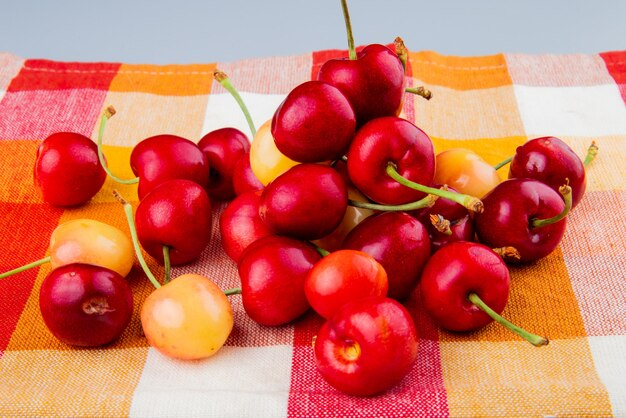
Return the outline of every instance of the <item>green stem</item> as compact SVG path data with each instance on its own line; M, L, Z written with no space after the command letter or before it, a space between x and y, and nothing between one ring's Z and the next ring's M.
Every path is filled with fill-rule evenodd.
M476 293L470 293L468 296L469 300L476 306L488 315L495 321L504 326L514 333L518 335L533 345L538 347L541 346L546 345L550 342L547 338L533 334L513 324L501 316L484 303Z
M321 257L325 257L331 253L320 246L314 245L316 250L320 255Z
M256 135L256 129L253 121L248 109L236 88L234 86L231 82L227 74L221 71L217 70L214 73L214 78L231 94L238 104L243 113L245 117L253 137Z
M402 38L398 36L398 37L395 38L394 43L395 50L396 54L401 62L402 65L406 76L406 70L408 59L408 51L406 47Z
M537 218L531 220L531 227L536 228L548 225L553 224L562 220L568 215L571 210L572 206L572 190L570 186L566 184L559 188L559 192L562 196L564 200L565 206L563 210L558 214L550 218L544 219L535 219Z
M424 87L425 86L418 86L420 87L415 87L413 88L409 87L405 88L405 92L414 94L422 97L426 99L426 100L430 100L432 97L432 92Z
M594 160L598 153L599 148L595 141L592 141L592 142L587 151L587 154L582 164L586 167Z
M423 198L423 199L405 204L395 205L386 205L367 202L363 202L349 199L348 204L355 207L374 210L381 211L407 211L416 210L424 208L431 207L435 202L438 197L430 194Z
M165 245L163 245L163 249L164 269L164 284L170 283L169 282L171 278L171 267L170 254L170 250L169 246Z
M405 178L398 173L394 163L389 162L386 169L386 173L395 180L401 184L412 189L431 194L456 202L468 209L479 213L483 211L483 204L481 200L475 197L468 195L449 191L449 190L433 188L419 184Z
M224 293L227 296L235 295L243 293L241 288L233 288L231 289L225 290Z
M123 205L127 221L129 227L134 248L136 254L140 264L144 272L155 288L160 289L161 285L150 270L143 256L137 235L132 206L114 189L113 194Z
M352 28L347 4L347 0L341 0L342 7L346 29L348 44L348 51L350 60L356 60L357 58Z
M13 275L44 264L50 262L51 258L52 257L48 256L46 257L36 261L17 268L11 270L4 273L0 274L0 279L2 279Z
M118 183L127 185L132 184L138 183L139 179L138 177L131 179L122 179L114 175L109 169L104 157L102 150L102 140L107 120L113 116L116 113L115 110L112 106L108 106L103 113L101 118L100 123L97 141L97 150L99 161L101 165L107 174L111 178Z
M512 161L513 157L514 156L512 156L508 158L495 165L494 168L496 171L504 166L508 164Z

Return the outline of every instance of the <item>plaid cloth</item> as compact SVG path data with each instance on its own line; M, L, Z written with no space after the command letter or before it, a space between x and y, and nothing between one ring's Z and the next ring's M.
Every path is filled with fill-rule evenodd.
M277 328L260 327L246 316L239 296L231 296L236 325L225 347L215 356L204 361L185 362L168 359L148 346L140 328L139 307L153 288L137 264L129 276L136 307L132 321L120 339L105 348L77 349L58 342L45 327L38 307L39 287L51 268L47 264L0 281L0 416L133 416L137 417L244 416L455 416L626 416L626 106L626 50L590 55L530 55L504 54L476 57L443 56L434 52L410 52L409 85L425 85L434 93L431 101L409 95L403 114L431 135L437 152L454 146L472 149L494 164L513 154L517 146L534 137L550 135L562 138L582 157L593 139L601 149L588 171L587 195L571 214L564 240L553 254L533 264L511 268L512 292L504 316L526 329L550 337L550 345L536 349L494 323L477 332L460 334L439 330L421 309L415 294L406 303L414 317L420 337L419 356L410 374L388 393L370 398L353 398L336 392L315 371L311 341L322 320L312 313L290 325ZM111 104L118 112L108 123L103 148L113 173L130 179L129 155L134 144L149 136L169 132L197 142L205 132L230 125L248 133L247 124L232 97L211 76L216 67L227 73L240 91L257 126L268 120L287 93L296 85L314 77L324 60L347 54L333 49L294 56L251 59L237 62L163 66L110 63L55 62L0 53L0 243L2 272L46 256L50 233L60 222L83 217L104 221L128 232L122 208L112 195L114 187L137 206L136 185L120 186L109 179L90 203L74 209L54 208L42 201L33 184L33 166L37 145L52 132L75 131L96 139L99 115ZM197 262L173 269L173 277L189 271L206 275L224 289L238 286L236 266L222 251L216 220L211 243ZM150 258L150 266L157 275L163 272ZM224 203L215 205L215 220L224 207Z

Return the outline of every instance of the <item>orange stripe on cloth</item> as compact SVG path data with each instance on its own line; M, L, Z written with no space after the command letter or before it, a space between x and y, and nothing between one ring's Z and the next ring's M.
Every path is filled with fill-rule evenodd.
M0 142L0 185L0 201L4 202L27 203L43 203L42 197L34 182L34 167L37 150L41 141L29 140L6 140Z
M109 90L113 92L141 92L159 95L174 96L206 95L210 92L213 81L213 73L216 68L216 64L174 65L144 65L122 64L112 81Z

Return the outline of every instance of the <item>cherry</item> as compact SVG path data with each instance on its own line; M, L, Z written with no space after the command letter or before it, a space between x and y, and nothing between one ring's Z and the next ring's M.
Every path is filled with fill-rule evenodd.
M59 132L51 135L42 141L37 150L34 168L34 175L35 183L42 195L44 201L56 206L75 206L83 204L91 199L102 187L106 178L106 173L99 162L97 146L92 140L80 134L71 132Z
M346 97L335 87L327 83L319 81L307 81L295 87L278 107L272 119L271 126L271 133L274 138L276 146L283 154L294 161L311 163L339 159L345 154L355 133L356 120L353 108Z
M392 299L381 297L373 297L354 301L345 305L330 319L323 325L314 340L314 350L316 367L322 376L330 385L347 394L355 396L372 396L388 390L403 379L412 368L418 353L418 336L411 315L404 306Z
M296 238L310 240L322 238L332 232L341 222L346 211L348 199L347 188L343 179L339 173L329 166L307 163L296 165L278 177L263 190L259 210L260 216L273 232L279 235L286 235Z
M212 131L203 136L198 143L198 146L205 155L210 169L209 183L207 187L207 191L210 197L219 200L229 200L235 196L233 181L236 163L239 158L249 152L250 147L250 143L246 135L239 130L234 128L227 127Z
M137 208L135 215L136 229L138 238L146 252L161 263L166 263L169 259L172 265L184 264L193 260L199 256L210 241L212 224L212 212L210 200L204 188L190 180L177 179L163 182L146 195Z
M310 307L304 292L304 282L309 272L321 256L311 244L291 238L275 236L268 236L259 239L247 247L241 256L238 263L238 271L241 281L241 291L243 307L251 319L260 324L268 326L277 326L291 322L306 312Z
M543 137L530 140L517 148L510 165L509 178L531 178L543 182L556 191L567 181L572 189L572 207L576 206L580 201L586 190L586 177L585 166L576 153L561 139L554 137Z
M470 150L463 148L452 148L441 152L436 157L436 168L434 178L434 182L440 184L445 184L460 193L471 195L481 198L495 187L501 180L495 168L488 163L476 153Z
M510 275L506 265L499 255L485 245L477 243L458 241L444 246L430 258L423 272L420 282L420 289L422 304L427 313L442 327L451 331L469 331L481 328L495 320L528 341L537 346L548 344L547 339L530 333L510 323L500 316L507 303L510 289Z
M571 190L568 186L562 189L563 197L547 185L536 180L530 179L509 179L502 182L483 198L484 211L474 217L476 231L479 241L491 247L501 247L510 246L515 248L519 253L519 259L506 259L511 262L531 262L546 256L552 252L560 242L564 234L566 226L566 217L571 207Z
M239 156L234 163L232 181L235 195L240 195L247 192L261 190L265 187L255 175L251 168L250 161L250 153L248 152Z
M387 296L394 299L405 299L411 293L418 281L423 268L431 254L431 246L426 228L415 218L404 212L386 212L371 216L364 220L349 233L344 242L343 247L362 251L370 255L382 265L387 273L389 290Z
M271 120L268 120L260 127L254 136L251 146L249 163L253 174L260 181L263 186L266 186L276 178L292 167L299 163L285 156L277 147L271 132Z
M125 279L117 273L106 268L87 264L68 264L53 270L45 277L40 289L39 303L43 320L50 331L57 339L69 345L91 347L104 345L118 338L127 326L131 318L133 307L133 299L131 290Z
M219 223L221 242L225 252L232 259L237 262L245 249L253 242L260 238L267 236L272 235L272 232L259 215L259 208L261 191L252 191L241 194L231 201L221 214Z

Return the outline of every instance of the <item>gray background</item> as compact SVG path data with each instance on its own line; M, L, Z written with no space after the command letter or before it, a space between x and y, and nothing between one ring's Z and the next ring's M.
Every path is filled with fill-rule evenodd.
M0 0L0 52L8 52L27 58L44 58L69 61L104 61L157 64L222 62L254 57L299 54L321 49L346 48L345 29L339 0L298 1L278 0L257 1L113 0L60 0L54 1ZM356 44L389 43L399 34L411 50L433 50L446 55L483 55L501 52L522 53L593 53L626 48L626 0L597 1L535 0L462 0L422 1L394 0L348 0Z

